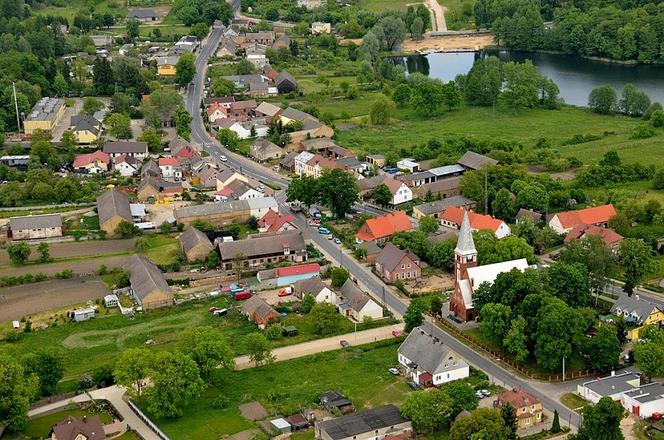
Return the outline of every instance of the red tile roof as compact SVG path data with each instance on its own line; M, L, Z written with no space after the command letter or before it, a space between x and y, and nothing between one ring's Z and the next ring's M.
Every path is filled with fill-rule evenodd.
M217 102L213 102L207 109L208 118L210 116L211 116L218 110L224 114L228 114L226 109L221 103Z
M468 215L472 229L479 230L489 230L495 233L504 222L489 215L479 214L468 210ZM460 225L461 225L463 218L464 212L463 208L451 206L444 210L439 218Z
M286 215L282 215L276 212L271 209L269 209L267 213L258 221L258 227L263 228L268 227L267 232L275 232L279 231L282 226L287 223L293 223L295 219L292 215L288 214Z
M616 210L612 204L605 205L573 211L562 212L555 215L559 220L561 225L564 229L572 228L578 225L585 224L594 224L605 223L609 221L609 219L616 215Z
M599 236L608 247L612 247L624 239L624 237L611 229L592 225L578 225L568 233L564 240L566 243L583 237L589 235Z
M107 166L110 162L110 154L98 150L92 153L77 155L73 163L73 168L78 168L96 161L104 162Z
M509 403L516 409L514 410L524 407L528 407L532 405L539 404L540 400L535 396L525 391L521 390L508 390L498 395L497 397L498 407L503 403Z
M200 156L200 154L189 146L185 146L187 147L182 148L176 152L174 156L180 158L189 158L196 157Z
M357 238L363 241L371 241L388 237L392 235L396 232L408 231L412 229L412 225L406 214L402 211L397 211L392 213L369 219L365 223L356 234Z
M304 264L306 265L291 266L287 267L283 267L275 269L275 272L278 277L282 277L313 273L320 273L320 268L319 264Z
M178 162L177 158L173 157L160 157L158 161L158 165L161 167L162 166L177 166Z

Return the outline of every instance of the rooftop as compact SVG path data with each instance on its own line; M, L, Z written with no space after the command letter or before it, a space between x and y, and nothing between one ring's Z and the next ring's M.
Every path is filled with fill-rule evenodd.
M43 97L34 105L30 113L25 120L28 121L52 121L56 116L60 110L65 104L65 100L62 98Z
M11 217L9 220L9 228L14 231L33 229L57 228L62 226L62 220L61 216L58 212L57 214L27 215L28 216Z
M409 422L409 420L403 417L397 407L393 405L386 405L361 412L325 421L319 423L320 430L325 432L334 440L338 440L351 437L351 438L364 433L372 433L377 430Z

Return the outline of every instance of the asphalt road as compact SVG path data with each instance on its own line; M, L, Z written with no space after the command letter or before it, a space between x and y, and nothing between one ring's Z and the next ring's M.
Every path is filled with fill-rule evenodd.
M222 35L222 30L216 28L210 35L198 54L196 65L197 73L187 92L186 107L192 115L192 140L208 151L210 155L219 161L222 154L227 157L226 164L255 179L280 185L284 190L288 185L288 180L266 168L246 158L230 152L224 148L214 139L210 137L204 126L199 107L206 77L207 61L215 50ZM539 397L544 407L552 411L556 409L560 414L561 420L571 420L571 425L578 426L579 416L541 390L537 389L531 382L517 377L511 372L505 369L495 360L486 358L443 331L438 327L428 323L427 330L447 344L470 364L486 373L493 379L515 388L521 388ZM384 304L398 316L403 316L408 304L391 290L368 270L350 257L344 257L338 246L318 233L311 233L303 216L299 214L296 218L297 226L305 232L317 245L335 258L339 257L343 266L360 282L365 286L374 297ZM281 191L274 195L279 203L279 210L286 213L289 209L285 202L285 193Z

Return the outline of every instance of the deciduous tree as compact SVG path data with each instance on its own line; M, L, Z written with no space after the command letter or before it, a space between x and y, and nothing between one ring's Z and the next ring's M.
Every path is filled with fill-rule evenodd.
M142 392L154 362L154 354L147 349L141 348L132 348L121 352L113 370L113 375L117 383L125 386L129 389L130 393L135 393L138 398L141 398Z
M401 414L412 421L414 429L419 433L426 433L435 431L447 425L449 422L454 402L445 389L433 388L412 393L407 396L402 403L401 408Z
M313 328L314 333L321 335L332 334L339 328L341 316L338 313L334 305L325 302L321 303L318 303L313 306L309 315Z
M49 396L54 394L58 383L62 378L64 374L64 365L62 353L54 349L42 349L38 351L30 354L24 360L26 374L35 374L38 379L39 396Z
M25 243L14 243L7 246L6 250L12 263L16 265L23 265L28 259L31 253L31 248Z
M245 343L250 359L257 366L272 363L274 360L274 356L271 351L270 343L264 335L260 333L254 332L245 336Z
M220 366L230 369L234 369L234 354L229 344L224 336L219 330L212 327L189 327L182 333L178 339L178 345L181 351L194 360L204 378L208 379L212 370Z
M602 397L596 405L589 405L582 409L583 420L576 437L577 440L592 440L596 439L609 440L623 440L623 435L621 431L620 424L624 414L624 410L621 404L612 400L610 397Z
M419 219L419 230L425 233L432 233L437 231L439 225L437 219L432 216L425 216Z
M653 260L651 248L642 240L633 238L627 238L620 242L620 263L625 272L625 283L623 288L630 296L634 289L647 273L651 271L653 266Z
M35 377L28 374L20 363L14 357L4 353L0 353L0 418L6 425L8 430L14 432L19 432L24 429L29 419L28 414L31 399L35 394L37 387L37 382Z
M182 416L182 410L193 400L199 397L205 389L205 385L195 362L189 357L179 352L160 351L156 355L150 373L150 377L152 384L146 391L146 401L149 412L156 417L171 418Z
M405 332L408 333L415 328L423 324L425 319L424 314L428 309L427 305L424 299L419 297L411 300L411 301L407 308L406 312L404 316Z

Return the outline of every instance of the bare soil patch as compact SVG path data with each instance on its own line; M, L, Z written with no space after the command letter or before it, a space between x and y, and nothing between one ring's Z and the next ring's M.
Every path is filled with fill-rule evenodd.
M481 35L460 35L438 36L427 36L423 39L418 41L412 40L406 40L403 45L403 50L407 52L446 52L463 51L478 50L490 45L494 44L493 36L488 34Z
M264 419L269 416L264 407L257 401L254 401L249 403L243 404L239 406L242 415L245 419L255 421Z

